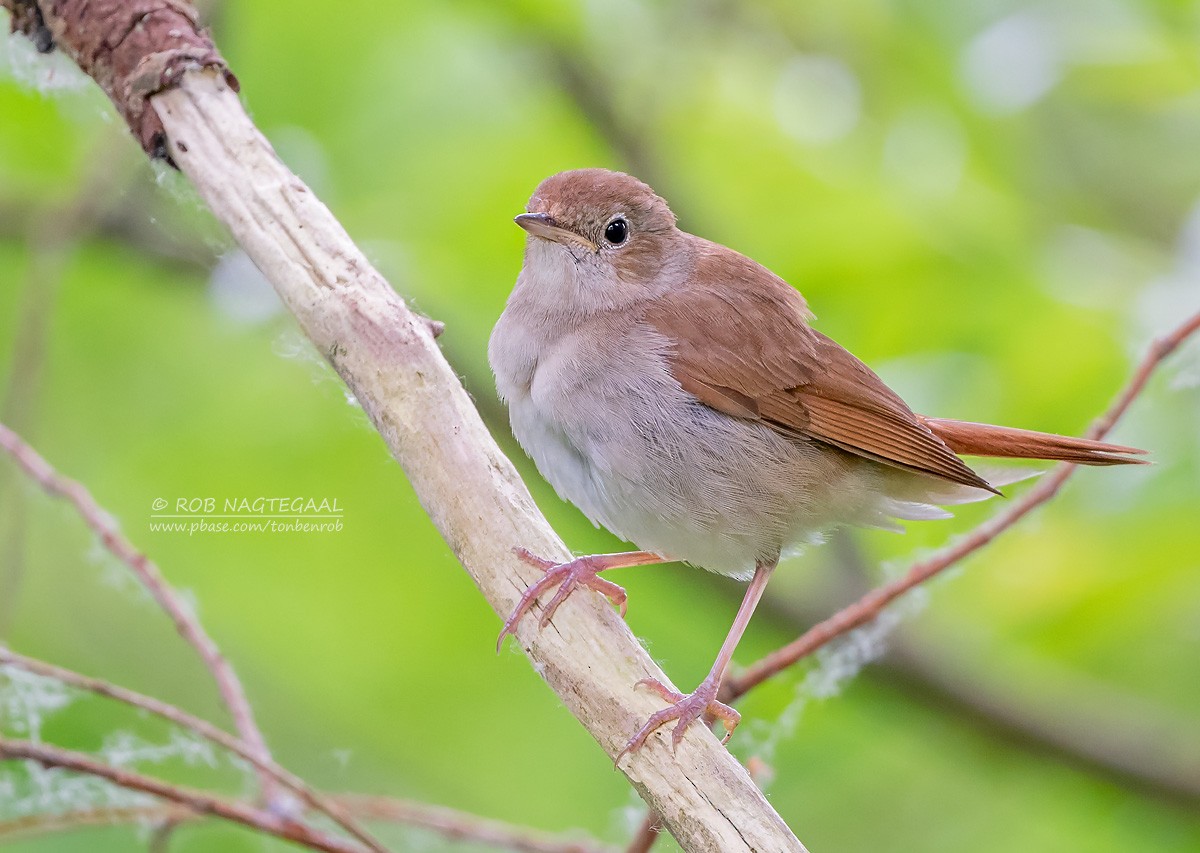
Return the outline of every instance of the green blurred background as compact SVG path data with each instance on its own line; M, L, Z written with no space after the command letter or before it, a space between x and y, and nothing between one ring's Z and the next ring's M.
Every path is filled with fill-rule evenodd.
M599 165L635 172L668 198L686 228L758 259L804 291L824 330L872 365L920 411L1077 434L1110 400L1149 341L1200 306L1200 3L1108 0L950 4L928 0L773 2L375 3L253 0L208 7L217 42L242 82L245 104L284 160L307 179L403 296L447 326L441 344L556 528L581 553L620 547L553 495L512 441L486 365L485 342L520 266L524 234L510 223L540 179L564 168ZM445 547L376 434L179 176L147 164L103 97L61 57L43 59L16 36L3 42L0 78L0 415L66 474L84 482L191 601L242 677L278 760L320 787L407 796L550 830L577 829L619 846L641 815L622 776L511 646L494 655L499 621ZM768 764L763 780L773 804L813 851L1200 850L1200 355L1194 343L1160 372L1114 438L1153 450L1155 466L1079 473L1057 500L905 605L884 626L747 696L733 751ZM148 692L224 723L207 675L160 614L68 509L30 486L0 458L0 638L17 650ZM912 523L908 534L858 533L784 564L736 657L743 665L1000 508L996 501L963 509L952 522ZM619 572L630 595L629 624L679 685L693 686L706 672L741 597L737 585L676 566ZM149 530L155 498L335 497L346 515L341 533L193 535ZM82 699L37 721L46 741L114 756L120 732L160 746L170 732L98 699ZM9 843L18 851L106 851L144 848L146 829L98 829ZM235 795L251 790L249 777L228 762L189 764L179 756L134 767ZM252 851L284 845L209 823L179 830L172 851ZM32 808L31 780L11 766L0 771L0 820ZM475 850L413 829L379 828L400 850ZM6 733L28 735L29 717L0 699Z

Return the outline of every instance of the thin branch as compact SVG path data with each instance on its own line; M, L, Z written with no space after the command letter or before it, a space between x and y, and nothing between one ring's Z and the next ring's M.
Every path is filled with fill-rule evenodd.
M960 658L963 650L924 642L900 626L888 639L882 655L862 676L901 692L911 700L950 715L981 730L984 737L1003 738L1014 746L1041 756L1048 755L1130 790L1187 808L1200 808L1200 731L1193 720L1179 719L1161 706L1075 673L1062 670L1031 673L1039 687L1033 694L1013 691L1002 673L968 667ZM769 591L755 617L783 631L797 624L811 624L837 608L831 601L852 600L866 592L867 567L852 537L844 534L834 536L821 552L834 565L840 585L836 595L798 596L781 590ZM714 576L705 583L716 593L719 579Z
M890 602L989 543L1034 509L1054 497L1077 467L1065 463L1047 474L1031 489L1001 513L977 527L960 540L928 559L916 563L901 577L872 591L824 621L812 627L796 640L764 657L739 674L729 678L723 686L722 697L726 702L738 698L760 683L814 652L834 639L874 619ZM1200 313L1152 344L1130 381L1107 411L1087 430L1086 437L1096 439L1104 437L1142 391L1157 366L1189 337L1200 329Z
M538 48L565 91L572 99L590 126L601 134L624 162L625 169L650 185L661 188L667 186L657 167L650 147L645 141L650 135L634 127L622 115L605 90L605 77L589 66L578 50L568 48L552 40L541 40Z
M386 848L363 829L335 802L317 792L301 779L269 759L264 759L242 741L210 723L160 700L26 656L0 646L0 666L9 666L123 703L164 719L205 739L236 755L299 796L309 807L326 815L343 829L376 853L387 853Z
M615 849L593 840L567 838L474 815L460 810L385 797L357 794L341 794L335 799L355 815L364 819L399 823L428 829L448 838L495 846L524 853L616 853Z
M196 651L211 674L241 738L263 762L271 762L271 757L240 681L196 616L166 580L155 563L137 549L119 530L113 518L102 509L82 484L63 476L12 430L0 422L0 448L7 452L24 472L51 496L63 498L72 504L85 523L100 539L109 552L129 568L175 625L176 630ZM265 794L269 794L274 784L271 775L259 772Z
M157 823L147 843L147 853L168 853L172 839L177 831L187 820L186 816L175 817L169 816Z
M652 810L648 810L642 822L631 838L624 853L648 853L656 843L662 830L662 824L660 816Z
M178 805L148 805L125 807L99 807L87 809L79 809L57 814L33 814L0 822L0 842L8 843L40 836L77 831L90 828L129 825L154 825L174 821L184 821L196 818L196 814L189 809Z
M1151 715L1159 724L1134 728L1122 726L1111 710L1124 704L1112 695L1090 707L1092 718L1107 735L1097 736L1093 725L1064 725L1037 709L1023 706L1009 692L989 689L947 672L917 647L892 643L877 672L927 702L933 696L941 703L951 703L958 713L980 725L1005 734L1029 748L1050 750L1067 761L1172 802L1195 804L1200 796L1200 777L1169 748L1177 739L1170 733L1187 730L1155 713ZM607 94L603 72L586 66L578 53L562 48L549 34L539 33L539 38L551 46L541 49L549 68L557 74L565 92L609 145L637 175L656 187L664 178L652 176L654 160L645 144L644 129L628 119ZM762 608L768 613L773 609L789 611L789 624L795 624L799 602L790 599L786 602L768 593ZM631 842L630 851L642 850L653 815L651 811ZM532 16L514 13L525 31L538 26ZM1129 744L1130 736L1136 730L1144 732L1137 751ZM803 607L806 623L819 608ZM1079 713L1063 713L1073 719L1085 718L1082 706ZM1096 709L1102 709L1107 716L1095 721ZM1067 701L1070 691L1063 690L1060 701ZM732 6L724 14L735 12ZM1123 731L1124 737L1112 736Z
M616 849L593 840L560 836L484 818L454 809L418 804L386 797L357 794L331 795L341 808L361 819L429 830L446 838L526 853L616 853ZM0 822L0 842L9 842L29 837L66 832L100 826L185 824L204 817L178 805L154 805L141 807L85 809L58 815L37 815Z
M23 278L6 383L0 396L0 420L27 434L35 427L47 356L50 329L62 281L78 245L96 231L103 216L128 183L134 161L123 148L114 146L114 129L106 128L89 150L87 173L71 196L37 208L32 212L23 205L17 235L28 247L29 263ZM0 505L8 508L0 519L0 637L5 637L16 613L24 575L27 508L14 471L0 471Z
M58 768L102 778L125 789L141 792L183 807L199 815L212 815L326 853L361 853L358 846L272 812L189 788L175 785L148 776L100 762L84 754L43 744L0 738L0 760L26 760L35 762L47 768Z
M162 267L188 274L207 273L222 253L221 247L205 240L204 235L189 229L173 229L159 218L153 209L148 209L143 187L133 185L121 197L121 205L97 212L92 232L95 237L121 244L145 256L152 257ZM24 240L27 233L28 206L0 198L0 240ZM159 200L165 205L170 200Z
M181 0L145 0L135 5L68 0L37 5L31 0L0 0L13 11L15 26L43 44L53 41L101 85L148 153L174 161L274 287L307 336L343 378L403 468L428 515L497 613L508 613L536 575L511 552L519 544L549 559L568 560L571 555L540 513L510 462L503 456L434 339L429 322L411 312L307 186L280 162L238 101L236 80ZM658 736L618 765L687 851L803 851L803 846L754 785L744 768L703 727L693 727L675 752ZM598 595L574 595L564 604L553 630L537 631L536 619L524 621L516 639L562 702L614 760L638 724L657 709L655 698L632 687L646 677L670 684L628 628Z
M304 184L280 163L219 74L186 73L179 86L151 99L167 132L169 153L274 286L307 335L345 381L402 466L429 516L497 613L508 613L536 575L511 552L519 544L550 560L568 560L571 555L538 510L510 462L503 456L431 335L428 323L410 310L349 239L344 230ZM649 804L658 811L686 851L799 851L804 849L742 768L709 732L694 726L676 753L659 736L618 765ZM517 641L555 692L611 757L616 758L639 722L658 709L653 697L632 688L642 678L666 678L622 621L598 595L577 595L565 602L552 630L539 631L535 620L526 620L517 630Z

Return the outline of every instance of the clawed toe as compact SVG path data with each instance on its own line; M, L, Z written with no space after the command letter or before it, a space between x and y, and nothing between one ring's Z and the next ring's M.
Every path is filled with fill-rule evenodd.
M668 688L656 679L648 678L639 681L636 686L650 689L671 704L652 715L646 723L636 732L616 758L616 762L626 755L641 748L652 733L672 720L677 721L672 731L672 749L676 749L687 729L692 723L706 715L714 720L720 719L726 731L721 744L727 743L740 721L740 714L730 706L716 700L717 685L707 679L691 694L684 695Z
M524 547L517 546L512 548L512 552L523 561L541 569L548 571L554 568L558 565L553 562L537 556Z
M598 576L598 572L621 565L612 559L628 555L609 555L580 557L567 563L557 564L539 557L524 548L517 547L512 550L521 560L543 570L545 575L527 588L510 616L506 619L497 641L498 653L505 637L515 632L516 626L541 595L556 584L558 588L551 600L546 604L539 620L539 626L544 628L549 623L557 609L578 585L591 588L606 596L624 617L626 612L627 598L625 591L619 586Z

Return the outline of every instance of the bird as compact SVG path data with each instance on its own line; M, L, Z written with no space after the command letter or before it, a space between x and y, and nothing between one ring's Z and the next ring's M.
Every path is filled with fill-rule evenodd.
M497 649L543 594L555 589L539 620L544 628L565 599L581 586L604 594L625 616L627 593L599 574L615 568L678 561L750 583L709 673L692 693L680 694L653 678L637 682L661 696L666 705L633 734L620 755L638 750L656 730L673 722L672 743L676 748L688 727L706 715L723 723L726 743L740 720L738 712L716 699L724 673L778 562L843 525L898 529L899 521L949 517L941 507L1000 495L998 487L966 464L959 455L1049 460L1090 465L1141 463L1138 448L1032 431L915 414L865 363L811 325L812 315L802 294L770 270L730 248L682 231L667 203L635 176L598 168L563 171L542 181L514 222L527 232L522 269L489 340L487 355L516 440L560 496L638 551L581 556L560 565L514 545L517 556L545 572L524 593L501 629Z

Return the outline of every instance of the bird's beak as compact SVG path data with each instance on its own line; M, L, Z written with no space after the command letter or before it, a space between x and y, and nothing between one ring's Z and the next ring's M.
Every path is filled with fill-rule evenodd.
M557 224L553 217L545 213L522 213L514 218L514 222L528 232L537 237L562 244L576 243L594 252L598 250L596 244L582 236Z

